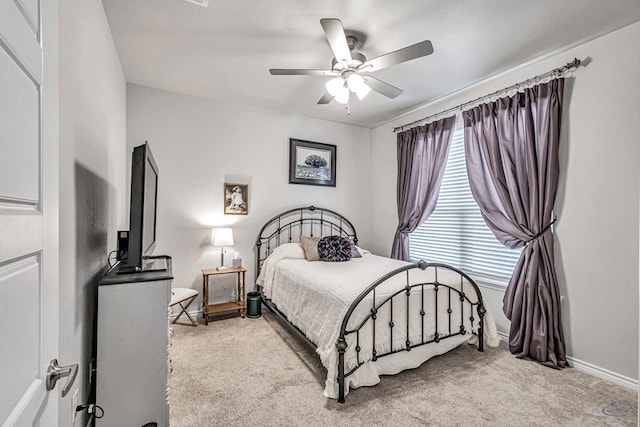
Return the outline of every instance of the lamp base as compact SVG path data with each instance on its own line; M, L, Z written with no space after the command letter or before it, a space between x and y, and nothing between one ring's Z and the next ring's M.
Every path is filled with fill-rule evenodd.
M220 266L216 268L218 271L222 271L227 270L230 268L226 266Z

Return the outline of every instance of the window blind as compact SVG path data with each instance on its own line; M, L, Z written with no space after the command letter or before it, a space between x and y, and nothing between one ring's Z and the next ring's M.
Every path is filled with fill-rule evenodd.
M507 286L522 249L510 249L502 245L495 237L485 223L470 190L466 169L464 145L464 130L461 126L454 133L436 208L432 215L410 235L410 256L412 260L424 259L428 262L441 262L457 267L469 275L481 285L502 289Z

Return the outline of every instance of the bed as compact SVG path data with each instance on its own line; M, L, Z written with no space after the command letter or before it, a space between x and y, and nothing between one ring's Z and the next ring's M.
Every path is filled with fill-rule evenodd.
M478 286L468 275L452 266L422 262L413 263L377 256L358 246L358 236L351 222L340 214L329 209L308 206L290 209L275 216L264 224L256 241L256 282L264 305L281 319L292 331L317 352L327 372L324 395L343 403L350 389L378 384L381 375L390 375L419 366L430 358L447 352L466 341L476 346L481 353L486 345L497 346L499 341L493 316L487 310ZM300 241L300 236L311 237L338 236L349 240L356 256L345 262L310 261Z

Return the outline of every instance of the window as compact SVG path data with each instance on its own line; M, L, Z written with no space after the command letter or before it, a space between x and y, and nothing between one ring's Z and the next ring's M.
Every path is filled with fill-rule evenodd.
M491 287L502 289L507 286L522 249L510 249L502 245L494 236L483 220L478 206L472 196L467 177L464 148L464 129L461 125L454 133L436 208L432 215L410 235L410 256L412 260L424 259L429 262L445 263L461 269L480 284Z

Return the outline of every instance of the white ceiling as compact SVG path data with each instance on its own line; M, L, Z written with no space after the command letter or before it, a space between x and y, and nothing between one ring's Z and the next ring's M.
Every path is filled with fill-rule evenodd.
M245 104L367 127L375 127L417 107L538 57L561 51L640 20L640 0L258 0L210 0L207 8L180 0L102 0L124 71L128 82L221 101ZM271 76L269 68L297 68L328 69L333 56L320 24L320 18L340 18L345 29L366 34L366 40L359 50L370 59L424 40L430 40L434 47L434 54L377 71L372 75L405 91L398 97L390 99L373 92L362 101L352 96L349 116L342 104L317 105L325 91L324 84L330 77L308 76Z

